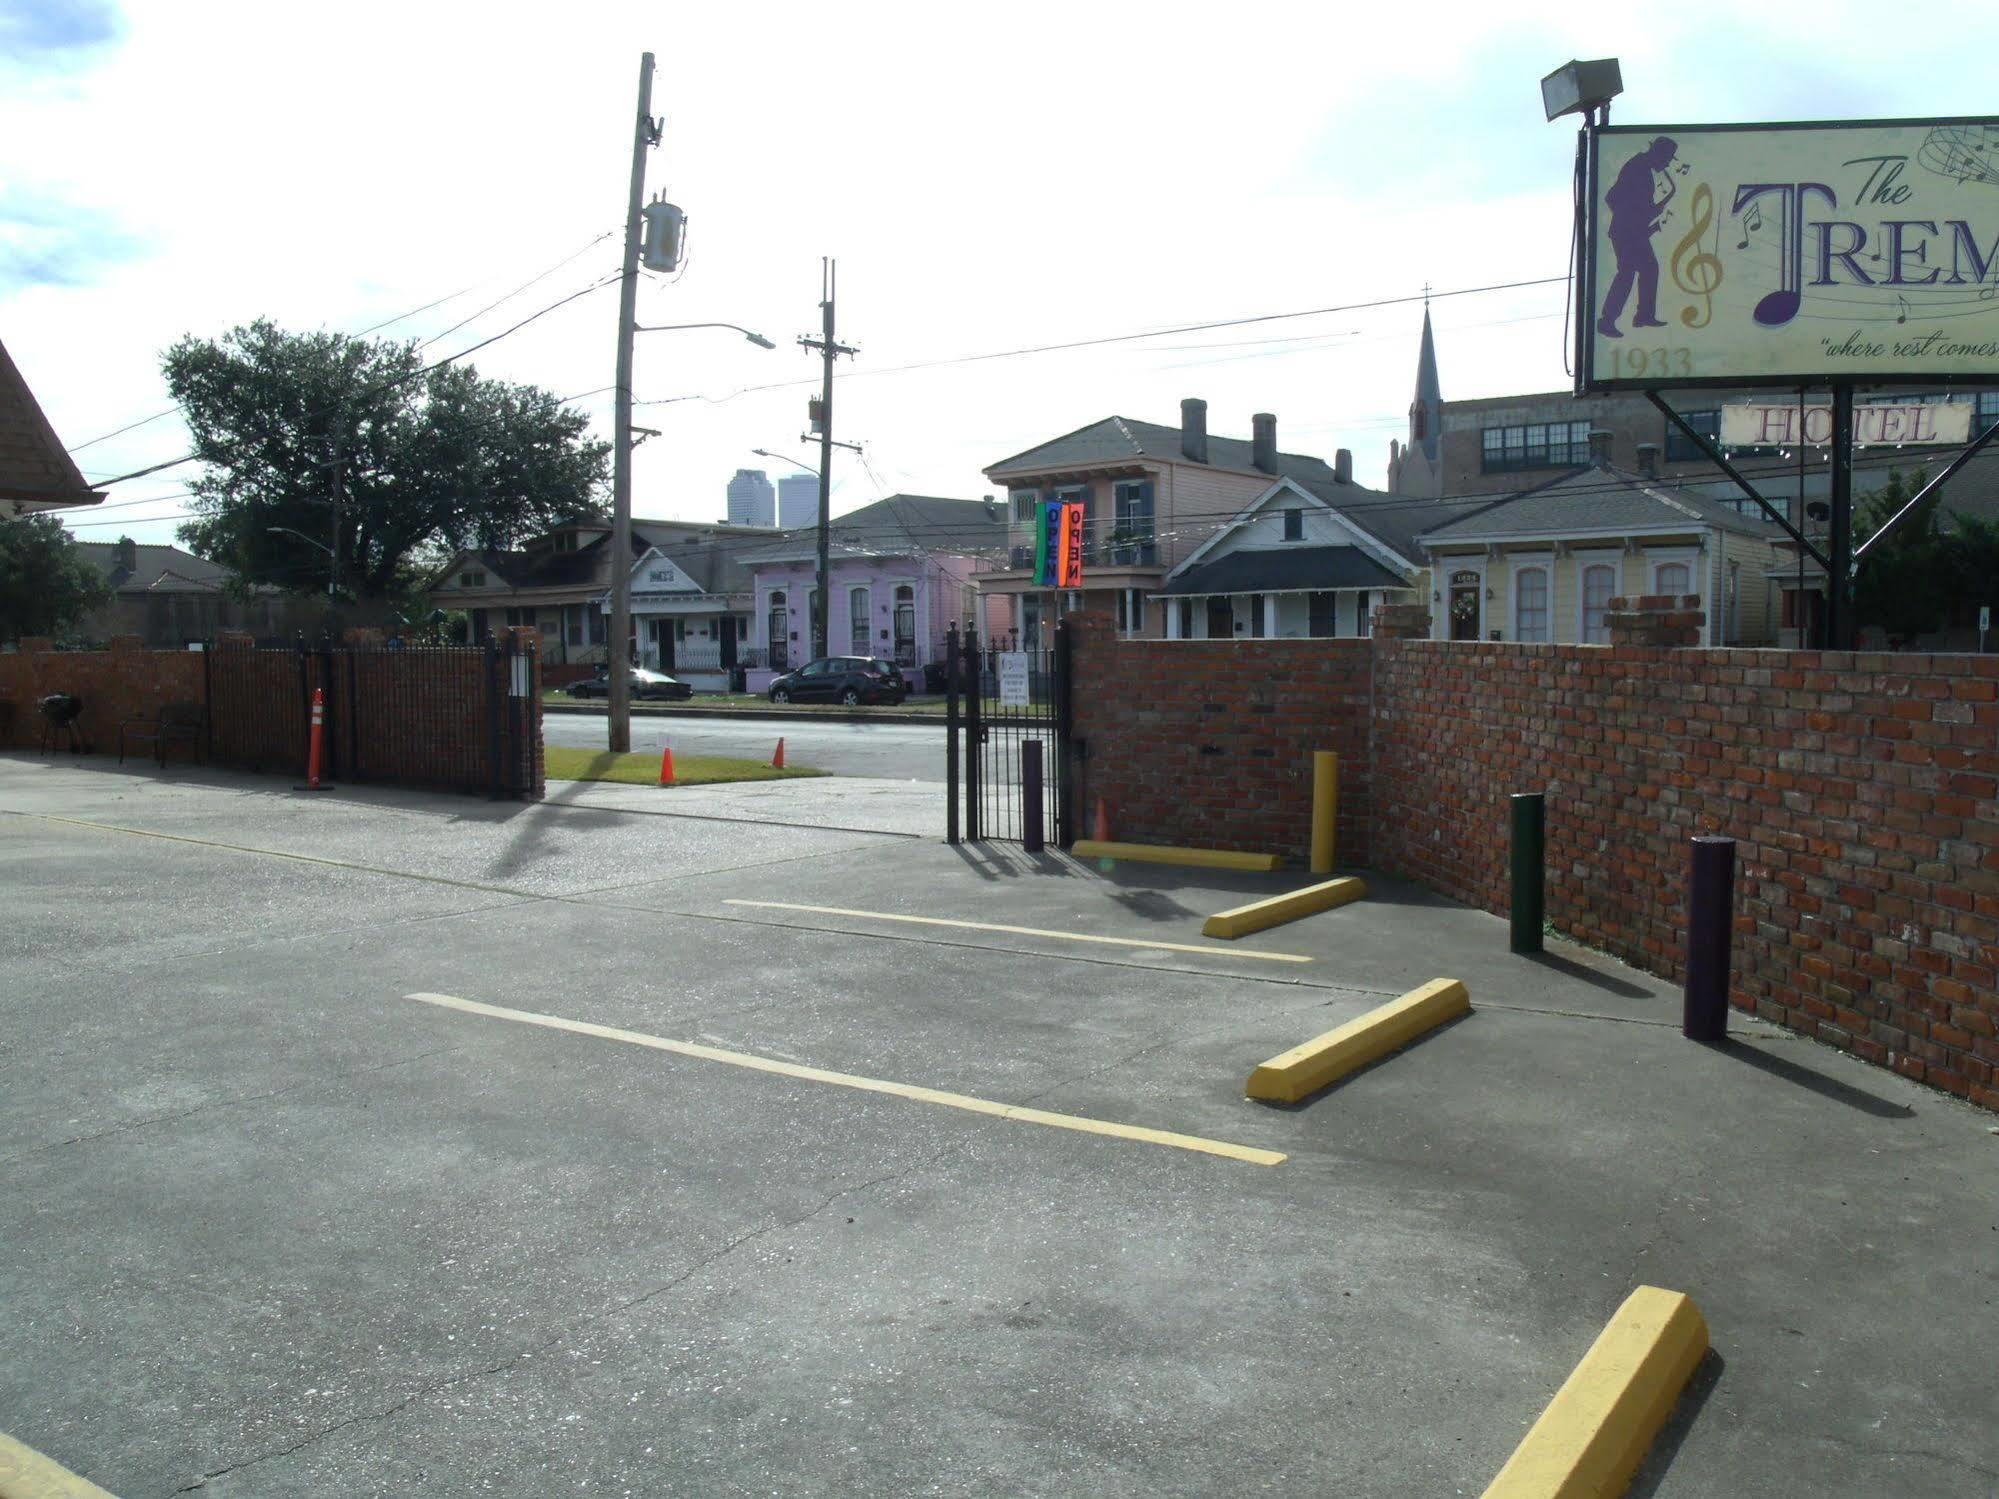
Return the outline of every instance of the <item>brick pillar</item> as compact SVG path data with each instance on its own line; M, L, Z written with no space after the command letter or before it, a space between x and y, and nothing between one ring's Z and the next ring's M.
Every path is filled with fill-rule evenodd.
M1699 645L1705 618L1698 595L1668 596L1645 595L1609 599L1605 619L1612 645L1631 645L1655 647L1682 647Z
M1431 614L1422 604L1378 604L1372 614L1372 634L1377 638L1400 639L1428 639L1431 631Z

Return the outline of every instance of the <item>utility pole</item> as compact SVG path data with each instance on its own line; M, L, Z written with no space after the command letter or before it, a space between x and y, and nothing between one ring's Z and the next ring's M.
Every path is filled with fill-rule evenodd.
M630 633L632 391L637 279L647 149L659 142L662 126L649 115L654 54L644 52L640 67L619 307L614 430L614 507L611 552L611 614L607 653L608 749L620 753L630 750Z
M830 654L830 598L829 573L830 506L833 405L833 374L835 358L840 354L855 355L858 351L835 341L836 262L822 256L822 339L799 338L800 345L821 352L823 364L822 391L818 404L817 423L821 454L819 471L816 579L816 603L809 627L816 635L812 656Z
M345 498L343 433L337 431L334 441L332 469L332 521L328 591L329 607L337 603L337 586L340 563L340 546L342 518Z

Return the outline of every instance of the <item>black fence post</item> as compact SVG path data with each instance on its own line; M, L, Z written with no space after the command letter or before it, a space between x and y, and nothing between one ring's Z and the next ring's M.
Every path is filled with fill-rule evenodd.
M947 628L945 644L946 686L947 697L945 754L947 782L946 841L953 846L959 844L959 749L961 670L958 634L955 623Z
M1070 621L1065 617L1056 624L1053 662L1055 725L1055 842L1059 848L1066 849L1072 845L1075 835L1074 774L1072 759L1073 725L1073 698L1072 679L1074 636Z
M981 837L983 746L982 701L984 686L984 671L976 630L968 625L963 637L965 656L970 665L971 675L966 704L965 792L964 838L976 843Z
M1511 852L1510 951L1521 955L1543 951L1545 877L1544 870L1544 797L1539 792L1511 796Z
M1022 847L1027 853L1040 853L1044 851L1043 744L1039 738L1027 738L1021 742L1022 822Z
M1726 1039L1731 963L1735 839L1716 836L1697 836L1692 839L1687 919L1686 977L1683 998L1683 1036L1699 1041L1718 1042Z

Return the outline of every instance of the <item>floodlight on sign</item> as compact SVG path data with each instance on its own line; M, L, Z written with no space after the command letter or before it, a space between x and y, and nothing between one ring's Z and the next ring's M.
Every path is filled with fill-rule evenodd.
M1541 88L1547 120L1552 121L1568 113L1587 113L1603 106L1622 92L1621 70L1616 58L1585 61L1573 60L1541 79Z

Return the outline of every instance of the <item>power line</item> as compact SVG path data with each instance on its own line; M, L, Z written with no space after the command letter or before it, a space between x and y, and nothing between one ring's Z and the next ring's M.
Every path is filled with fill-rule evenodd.
M1141 341L1146 339L1260 324L1268 322L1410 304L1426 300L1422 293L1303 310L1186 324L1140 332L1111 335L917 362L874 369L858 369L847 378L886 375ZM634 402L639 406L701 400L715 405L747 394L814 384L812 380L794 380L743 387L722 397L694 394ZM1433 300L1564 283L1570 279L1565 275L1432 292L1427 295Z

